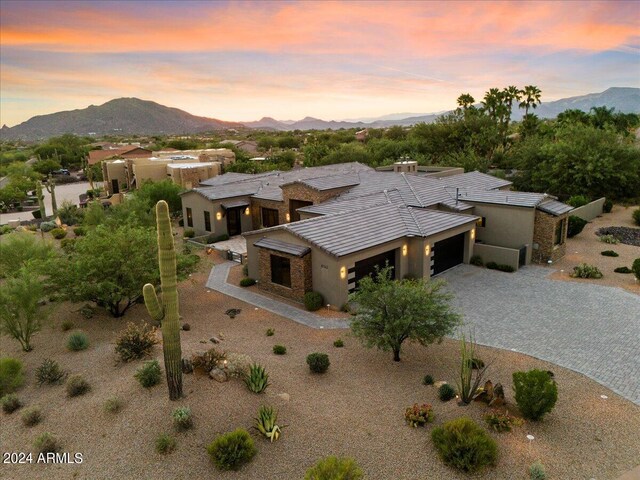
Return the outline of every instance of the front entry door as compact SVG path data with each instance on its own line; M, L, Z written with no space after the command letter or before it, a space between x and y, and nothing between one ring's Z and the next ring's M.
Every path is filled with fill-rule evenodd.
M231 236L239 235L241 232L241 216L239 208L232 208L227 210L226 214L227 218L227 226L228 234L231 238Z

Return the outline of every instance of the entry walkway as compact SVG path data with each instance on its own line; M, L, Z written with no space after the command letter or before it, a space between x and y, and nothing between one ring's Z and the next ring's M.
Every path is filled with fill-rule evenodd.
M323 329L335 329L348 328L349 324L348 320L323 317L314 313L305 311L282 302L227 283L227 278L231 267L239 265L234 262L226 262L221 264L215 265L212 269L206 284L207 288L218 291L232 297L268 311L292 320L298 323L314 328Z

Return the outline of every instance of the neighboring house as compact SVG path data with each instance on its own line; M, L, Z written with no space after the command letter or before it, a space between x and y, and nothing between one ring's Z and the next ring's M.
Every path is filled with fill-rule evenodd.
M174 160L189 159L194 159L199 162L220 162L223 168L235 162L235 154L232 150L225 148L220 148L216 149L206 149L186 150L178 151L174 149L167 149L154 152L153 156L162 159L170 159Z
M224 140L219 143L222 145L232 145L241 150L251 155L256 155L258 152L258 145L256 141L248 140Z
M415 162L406 161L397 163L391 171L377 171L358 163L352 163L252 175L229 173L201 182L201 186L182 194L185 227L193 228L197 234L242 235L246 238L249 276L256 279L260 288L300 301L307 291L319 291L330 305L340 309L361 279L387 263L392 266L395 278L429 278L461 263L468 263L472 255L480 255L485 262L492 261L517 268L528 263L554 261L564 255L569 207L544 194L509 191L511 182L478 172L461 173L458 169L419 169Z
M153 155L153 151L137 146L128 146L130 147L112 148L97 150L93 150L89 151L87 159L89 165L93 165L105 160L115 158L147 158Z

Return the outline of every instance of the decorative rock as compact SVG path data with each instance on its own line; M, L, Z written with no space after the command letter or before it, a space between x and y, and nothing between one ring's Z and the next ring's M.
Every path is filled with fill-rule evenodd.
M189 323L184 323L181 328L184 331L189 331L191 328Z
M283 393L276 395L283 400L288 402L290 399L290 395L286 393Z
M182 372L186 374L193 373L194 368L192 363L191 360L183 358L181 362L182 362Z
M212 343L217 344L221 342L221 338L220 340L219 338L214 336L215 337L211 337L210 340Z
M473 399L477 401L482 401L486 403L490 403L494 396L494 388L492 383L489 379L485 384L483 388L479 389L477 393L474 395Z
M209 373L210 378L211 378L221 383L226 382L228 379L227 373L223 370L219 368L213 368Z

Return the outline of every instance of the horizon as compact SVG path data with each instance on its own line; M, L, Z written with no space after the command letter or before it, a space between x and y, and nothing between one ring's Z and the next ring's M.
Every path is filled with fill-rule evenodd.
M1 22L0 124L15 126L35 116L99 105L117 98L134 97L177 108L195 115L235 122L255 121L267 116L283 121L311 117L327 120L352 120L408 112L423 114L455 109L458 95L469 92L478 102L490 87L537 85L542 91L542 102L600 92L614 86L640 87L640 14L634 2L589 2L576 11L572 2L497 3L479 2L433 3L411 2L215 2L61 2L3 1Z

